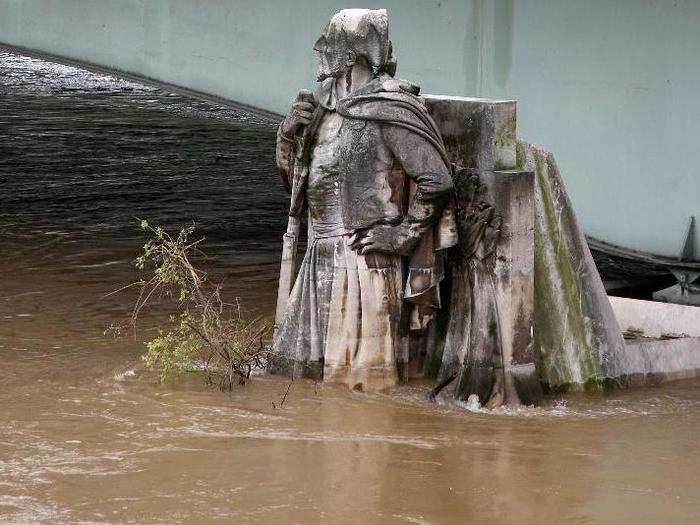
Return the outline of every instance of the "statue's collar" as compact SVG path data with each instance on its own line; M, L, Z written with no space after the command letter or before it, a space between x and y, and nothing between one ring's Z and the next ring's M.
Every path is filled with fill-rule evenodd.
M337 103L337 99L335 87L336 78L327 78L319 84L316 90L315 97L321 107L322 107L329 111L335 111Z
M382 74L369 82L352 93L351 98L356 96L365 95L383 92L390 92L409 93L417 96L421 89L416 85L404 80L396 79L386 74ZM335 87L336 78L328 78L320 83L316 91L316 99L321 106L327 110L331 111L335 111L338 103Z

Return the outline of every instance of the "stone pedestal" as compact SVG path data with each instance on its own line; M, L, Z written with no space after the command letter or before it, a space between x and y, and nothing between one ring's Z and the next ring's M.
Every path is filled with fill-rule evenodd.
M528 399L537 394L538 386L534 367L535 357L533 351L534 299L534 174L528 171L514 170L498 170L483 178L488 190L488 195L501 219L501 230L496 252L495 269L496 301L498 309L504 366L507 374L516 382L522 397Z
M456 170L454 178L457 196L456 207L460 240L450 256L450 299L443 332L444 349L430 363L440 359L437 377L457 399L466 400L472 393L491 406L506 403L529 402L541 394L542 387L551 392L600 388L607 384L636 384L694 376L700 369L695 355L699 338L681 327L693 325L690 321L675 324L675 331L690 336L667 340L625 342L552 154L536 146L515 139L515 102L451 97L426 96L426 104L442 133L452 161L463 168ZM646 311L667 306L650 303L642 307ZM684 282L692 282L697 275L684 275Z
M512 100L495 100L452 96L424 95L427 108L440 129L444 141L453 163L466 168L474 168L484 170L507 170L516 168L516 102Z
M450 389L457 398L464 400L476 393L483 404L501 394L502 399L495 399L495 404L529 402L539 395L533 352L534 235L533 172L516 169L516 106L514 101L505 101L426 95L426 105L440 130L453 163L463 169L456 170L454 179L457 196L456 208L460 240L459 245L450 255L451 284L447 326L438 378L443 382L453 380Z

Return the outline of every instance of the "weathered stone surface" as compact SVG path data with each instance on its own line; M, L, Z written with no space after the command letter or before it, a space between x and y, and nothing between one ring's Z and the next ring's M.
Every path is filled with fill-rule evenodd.
M494 354L500 355L500 336L494 267L496 258L495 248L500 227L500 217L496 215L492 200L486 197L487 187L481 180L488 174L472 169L458 169L454 174L458 236L458 246L450 253L451 288L447 330L438 378L441 382L455 380L450 389L457 398L467 399L470 394L477 394L483 403L488 399L493 386L494 376Z
M533 173L510 169L516 165L515 131L516 125L515 102L444 96L426 95L426 105L440 130L452 162L459 167L454 175L459 245L450 255L451 283L449 317L438 378L443 382L455 379L449 390L460 400L477 393L482 403L518 403L521 397L528 402L539 391L533 365L534 360L532 340L534 277L533 198Z
M396 63L388 36L389 21L386 10L348 9L334 15L313 47L319 59L317 92L300 91L279 128L276 157L280 175L291 193L290 224L285 240L270 372L297 370L297 374L344 384L354 390L381 390L395 386L410 360L409 331L425 332L434 311L440 308L438 288L443 277L443 252L456 242L450 203L453 199L452 169L441 138L413 84L393 78ZM306 251L296 279L292 281L299 219L308 212L310 231Z
M597 389L604 383L623 384L643 384L697 375L700 338L685 338L666 341L638 341L626 344L551 152L521 141L513 158L509 132L497 140L495 129L512 118L513 145L515 125L515 106L508 103L470 99L427 96L427 104L444 137L452 161L474 169L457 171L455 178L460 246L452 256L451 299L439 379L443 382L456 378L450 390L461 400L476 393L482 402L492 402L499 388L507 404L514 391L524 399L537 390L532 363L534 357L539 382L549 391ZM627 324L631 315L648 314L638 328L646 328L653 335L692 333L696 312L692 309L676 312L678 322L661 327L661 320L669 318L658 304L653 309L626 302L624 309L617 305ZM500 229L500 236L492 254L483 240L475 250L474 239L483 234L474 223L475 217L488 230ZM507 163L515 159L520 170L496 171L499 162ZM497 385L499 358L503 363L505 385ZM484 189L475 190L475 176ZM534 181L526 175L534 171ZM482 191L481 200L473 194Z
M510 170L500 170L488 175L483 179L488 189L488 195L501 219L500 235L496 251L495 267L497 298L502 336L505 366L515 366L533 362L532 344L534 278L534 174L528 171Z
M476 393L482 403L516 404L522 401L531 402L539 391L533 365L534 361L532 341L534 281L533 196L533 173L514 170L508 171L459 170L455 175L459 240L459 248L451 254L452 283L448 326L439 378L442 382L455 375L454 396L464 400Z
M700 337L700 307L665 303L618 297L609 297L612 307L620 327L623 331L634 330L640 330L643 337L659 338L663 336L684 334L693 337Z
M696 307L616 297L611 297L610 301L620 325L623 330L637 333L639 338L627 341L623 353L608 365L608 383L624 386L641 386L700 376L700 308Z
M540 381L551 390L580 389L586 386L596 387L600 379L611 376L617 362L624 361L625 345L616 319L582 231L578 222L552 154L536 146L518 141L518 163L535 173L535 308L534 341Z
M278 325L281 321L286 310L289 296L293 286L298 266L297 261L298 255L297 248L300 226L300 219L297 217L290 217L288 224L287 231L283 237L283 241L279 280L278 285L278 293L275 317L274 334L276 335Z
M667 382L682 379L700 377L700 337L688 337L688 338L665 340L642 340L628 342L625 347L625 359L619 361L618 365L611 371L611 383L620 386L642 386Z
M504 170L516 168L516 102L512 100L496 100L438 95L424 95L427 108L440 128L447 149L454 163L463 167L484 170Z
M494 269L501 340L506 394L514 386L519 398L529 403L534 395L538 395L539 386L536 377L528 373L534 360L533 335L534 309L534 175L531 171L502 170L494 172L492 177L486 177L484 181L489 189L488 193L501 217L501 227Z

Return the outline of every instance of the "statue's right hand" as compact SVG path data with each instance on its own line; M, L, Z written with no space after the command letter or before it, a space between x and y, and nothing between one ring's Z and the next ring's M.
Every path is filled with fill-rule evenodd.
M303 127L308 125L311 121L314 111L316 107L316 103L312 92L308 90L300 90L288 115L286 116L281 125L281 131L284 136L291 139Z

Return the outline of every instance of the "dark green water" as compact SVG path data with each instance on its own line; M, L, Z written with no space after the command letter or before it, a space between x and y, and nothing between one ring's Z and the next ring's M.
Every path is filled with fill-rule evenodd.
M51 245L51 263L69 269L79 265L107 265L128 268L141 240L136 218L143 218L174 231L194 221L205 240L204 247L210 257L206 266L218 270L227 281L244 279L246 284L234 290L245 298L247 290L254 286L254 308L267 308L273 299L281 235L286 225L287 199L279 183L274 164L275 124L231 109L167 93L152 88L59 65L0 53L0 249L7 253Z

